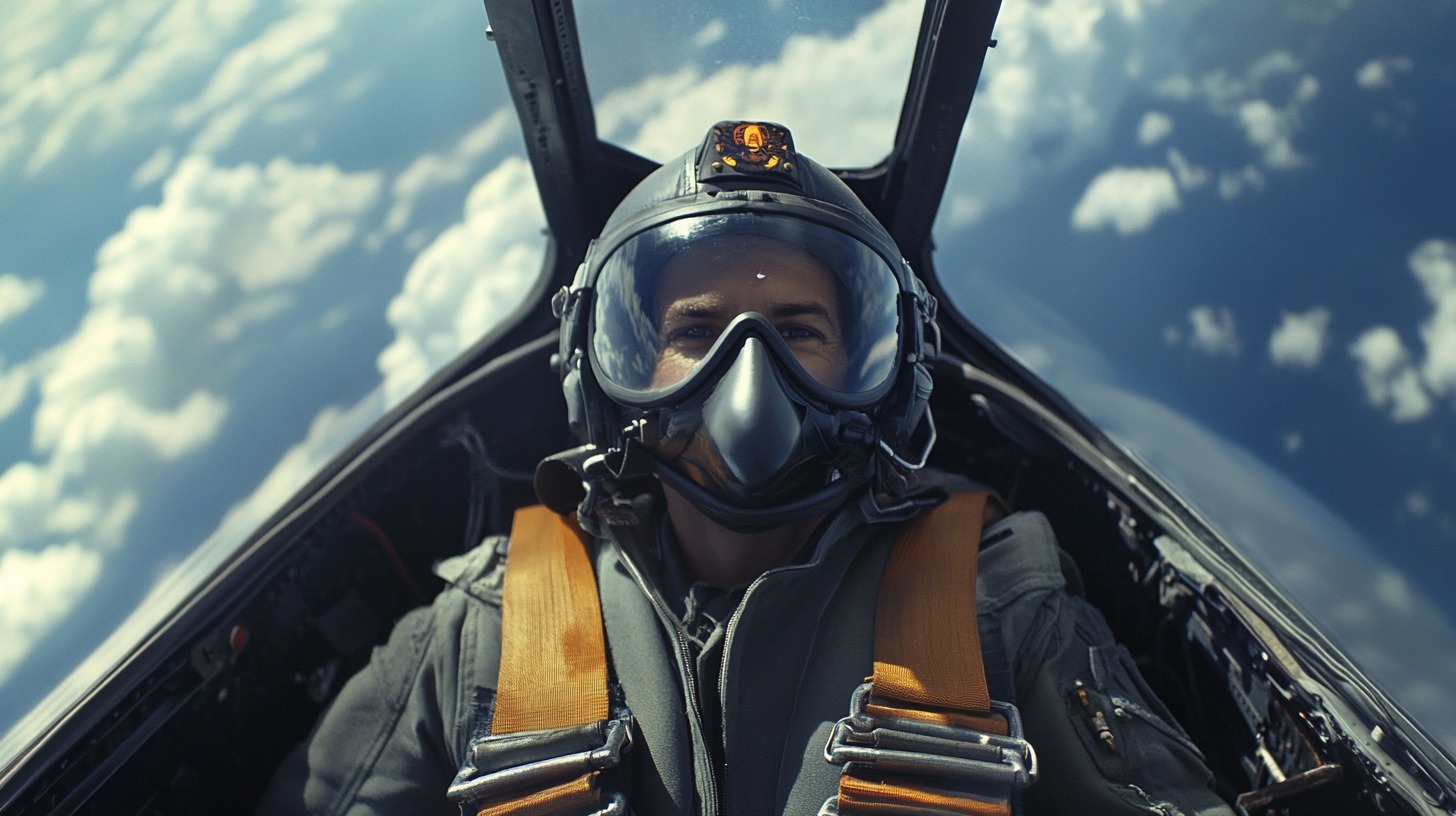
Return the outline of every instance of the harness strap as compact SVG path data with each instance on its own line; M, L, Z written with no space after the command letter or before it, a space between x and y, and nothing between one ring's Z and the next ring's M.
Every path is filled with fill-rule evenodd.
M581 725L605 719L608 713L607 666L601 611L596 582L587 551L586 535L575 522L538 505L518 510L514 517L504 586L500 672L491 733L504 734Z
M988 493L960 493L952 495L947 502L913 520L897 542L883 577L876 614L872 710L882 705L916 713L910 716L943 722L969 716L978 723L988 721L991 710L977 622L975 583L978 569L979 540Z
M601 769L616 765L631 729L610 718L607 661L600 603L586 536L576 522L539 505L518 510L514 517L503 594L500 665L490 737L472 749L473 759L450 788L450 797L461 804L462 813L480 816L609 813L622 809L620 800L603 802L598 778ZM545 747L567 745L567 757ZM511 756L522 761L510 765Z
M946 503L912 520L895 545L882 580L876 615L873 675L854 697L851 714L836 726L825 754L829 761L845 765L834 806L839 814L972 814L976 816L1010 816L1016 792L1034 777L1034 758L1021 735L1015 706L992 701L988 689L977 621L975 585L981 532L987 502L1000 500L982 492L953 494Z

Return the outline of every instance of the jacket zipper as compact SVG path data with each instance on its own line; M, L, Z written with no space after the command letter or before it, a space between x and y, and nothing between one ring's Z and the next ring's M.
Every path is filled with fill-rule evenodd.
M730 617L725 630L719 669L718 685L719 705L721 720L719 732L723 761L726 765L728 758L728 737L726 723L728 708L726 698L726 685L732 645L735 629L752 593L766 578L769 573L764 573L753 580L745 590L743 595Z
M687 684L687 702L694 727L691 731L696 762L700 769L706 767L709 787L704 793L704 813L716 816L720 815L720 784L719 772L703 737L705 729L703 717L698 698L698 684L686 635L680 623L676 621L658 591L647 583L632 560L621 548L620 544L613 539L612 543L621 561L652 604L661 618L669 623L677 650L677 656L681 673Z

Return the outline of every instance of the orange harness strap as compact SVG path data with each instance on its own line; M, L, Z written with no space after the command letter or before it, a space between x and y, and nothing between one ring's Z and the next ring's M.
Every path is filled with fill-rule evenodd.
M1034 758L1021 736L1014 708L990 701L976 623L975 580L981 527L988 494L956 494L947 503L913 521L896 544L883 577L877 609L873 677L855 696L851 715L836 725L825 757L845 767L835 802L839 814L1010 816L1012 794L1035 777ZM543 507L529 507L516 512L504 590L500 671L490 744L553 742L572 746L572 755L497 768L491 750L477 756L478 767L464 771L451 788L451 798L478 816L623 813L626 805L618 796L604 803L599 771L617 764L631 721L609 719L607 663L599 597L585 533L575 523Z
M504 586L500 672L491 733L503 734L580 725L604 719L608 714L606 654L599 597L593 569L588 556L585 534L573 519L567 519L540 505L517 510L514 518Z
M540 505L518 510L514 516L503 595L500 668L491 731L493 737L534 732L566 731L605 722L609 714L607 658L598 590L588 552L587 537L577 523ZM562 780L560 774L549 775L547 784L509 787L498 794L468 800L477 816L595 813L603 809L596 768L580 766Z
M915 519L897 541L882 580L876 619L872 705L900 703L915 709L939 710L955 714L989 715L990 702L978 629L975 584L983 513L989 495L985 493L953 494L947 502Z
M987 502L1000 500L984 492L955 494L946 503L912 521L896 543L883 576L876 614L873 677L856 697L853 714L838 725L826 755L847 767L841 776L837 805L839 814L973 814L977 816L1010 816L1012 791L1026 783L1012 783L1025 753L1012 707L992 703L987 686L977 620L975 587L981 531ZM958 758L940 763L942 755ZM962 784L944 785L951 778Z

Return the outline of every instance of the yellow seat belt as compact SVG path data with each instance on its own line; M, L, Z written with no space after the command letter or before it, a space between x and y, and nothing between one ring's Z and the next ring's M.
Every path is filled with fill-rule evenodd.
M1035 778L1034 756L1021 736L1015 707L990 700L977 624L975 585L981 533L988 500L1002 508L998 499L986 493L961 493L912 521L896 543L882 579L876 614L873 675L856 695L851 715L837 725L825 756L844 765L836 804L839 814L974 814L978 816L1009 816L1015 792Z
M1014 707L990 700L976 622L975 578L982 519L989 494L955 494L945 504L911 522L894 547L882 581L876 614L873 677L856 695L851 716L839 722L825 756L844 765L836 805L840 814L965 814L1003 816L1011 813L1009 791L1025 785L1029 760ZM504 588L500 671L490 741L551 732L567 733L622 722L609 720L607 665L599 598L585 534L574 521L539 506L516 511ZM583 772L565 778L559 769L533 776L550 784L488 784L495 774L463 775L451 789L451 798L466 803L479 816L609 813L625 803L603 803L597 777L605 763L566 766Z
M459 778L451 788L451 798L462 804L462 812L482 816L614 813L613 802L604 802L598 779L601 769L616 764L628 735L621 720L610 720L606 649L598 590L590 558L587 536L575 522L540 505L518 510L514 516L503 595L500 667L489 743L528 758L527 762ZM552 757L542 746L566 746L567 757Z

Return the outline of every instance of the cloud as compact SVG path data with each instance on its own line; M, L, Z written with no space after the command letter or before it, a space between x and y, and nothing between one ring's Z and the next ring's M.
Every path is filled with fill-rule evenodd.
M657 75L611 93L595 108L599 133L639 153L661 159L675 156L697 144L721 113L731 111L734 117L783 122L793 130L796 147L808 155L840 165L870 165L884 157L903 96L904 82L893 78L906 76L919 20L917 5L909 0L893 0L863 18L852 31L842 36L801 35L788 38L776 59L753 64L730 64L708 74L693 65L671 75ZM844 87L854 87L854 94L843 94Z
M43 281L23 279L15 274L0 274L0 325L24 313L40 299L44 292L45 287Z
M332 51L345 41L337 36L342 13L353 0L327 0L295 4L279 20L251 39L248 29L258 22L253 2L159 4L156 0L120 0L98 11L87 4L26 4L47 11L7 19L7 55L0 58L0 172L13 162L21 162L27 175L36 175L79 148L96 154L124 140L169 129L192 134L189 152L212 154L230 145L249 121L275 122L306 115L308 104L299 104L299 93L330 64ZM149 163L139 168L133 183L141 188L161 177L165 169ZM79 42L56 47L63 33L85 31Z
M376 363L383 377L386 400L392 405L421 384L429 375L479 339L522 301L541 273L544 219L528 163L517 157L510 157L481 179L469 193L463 220L449 228L418 255L406 276L402 290L388 305L387 318L397 335L380 354Z
M1238 334L1234 316L1228 308L1215 308L1208 305L1200 305L1189 311L1187 330L1177 325L1165 325L1162 335L1164 343L1170 346L1185 346L1212 356L1237 356L1242 348L1242 342Z
M28 393L32 379L28 365L16 366L8 369L3 367L3 359L0 359L0 421L5 420L18 408Z
M1124 235L1146 231L1159 216L1179 209L1180 202L1173 176L1164 168L1133 168L1117 166L1103 172L1092 181L1073 210L1070 222L1074 228L1085 232L1111 226Z
M1355 78L1358 86L1367 90L1386 88L1393 86L1396 74L1409 73L1413 68L1413 62L1407 57L1388 57L1372 59L1361 66L1356 73Z
M150 186L166 177L171 170L176 158L174 148L169 145L165 145L156 149L150 157L135 169L132 179L132 185L135 190Z
M60 621L95 582L101 573L102 557L98 552L76 543L65 543L37 551L17 550L0 551L0 631L6 634L0 641L0 684L4 683L15 667Z
M512 109L503 107L469 131L446 153L425 153L417 158L395 178L391 186L393 202L381 229L369 238L371 247L378 247L385 238L398 233L408 227L414 209L422 197L439 188L464 181L475 168L482 157L500 144L504 137L517 126Z
M1293 148L1291 137L1300 124L1297 112L1291 108L1277 109L1264 99L1247 101L1240 106L1238 116L1249 142L1262 150L1265 165L1277 169L1288 169L1302 166L1307 160Z
M1260 192L1265 186L1265 179L1263 174L1256 166L1248 165L1236 171L1224 171L1220 173L1218 188L1220 196L1226 201L1234 199L1242 195L1245 190L1253 189Z
M705 48L722 40L726 33L727 29L726 23L721 18L710 21L693 36L693 45L698 48Z
M1137 136L1139 144L1146 146L1154 145L1168 137L1173 131L1174 127L1173 120L1168 115L1155 111L1146 112L1139 124Z
M204 449L218 436L229 414L230 371L217 365L225 353L235 359L250 354L244 341L260 339L257 329L280 311L278 304L354 238L360 221L373 209L381 184L377 174L347 174L331 166L303 166L283 160L224 168L195 155L181 161L163 186L161 202L132 211L123 228L100 246L88 289L89 307L69 337L6 373L0 383L0 403L15 401L34 383L39 396L31 433L32 460L14 462L0 474L0 557L5 557L14 596L55 591L56 610L69 606L83 589L84 567L123 547L128 527L167 463ZM63 563L77 563L76 584L63 586L43 577L41 565L57 568ZM34 639L16 640L0 661L0 676L8 672ZM46 621L64 613L52 610Z
M1397 422L1409 422L1422 419L1430 413L1433 407L1432 402L1421 383L1419 376L1402 341L1394 329L1382 326L1365 331L1348 350L1359 363L1360 376L1370 403L1378 408L1389 409L1391 418Z
M1328 308L1315 308L1303 313L1284 313L1280 324L1271 335L1269 341L1269 358L1278 366L1312 368L1318 365L1326 344L1326 335L1331 315Z
M183 161L165 185L161 204L132 211L124 228L101 246L89 287L91 307L72 336L46 355L39 378L42 401L35 415L35 450L77 457L109 440L135 436L150 442L151 455L167 459L203 443L221 420L223 400L204 390L183 391L209 379L200 367L209 366L207 338L223 315L247 323L247 304L276 297L311 275L324 260L352 240L358 219L374 204L380 182L374 174L346 174L331 166L302 166L278 159L263 167L218 168L204 158L191 157ZM186 422L173 436L148 430L170 422Z
M1191 333L1187 339L1188 346L1212 356L1235 356L1241 351L1241 344L1232 312L1226 308L1215 309L1206 305L1201 305L1191 310L1188 317Z
M327 67L331 58L329 47L336 36L343 11L352 0L327 0L301 4L293 14L271 25L256 38L232 51L215 71L203 91L194 99L178 108L171 117L174 128L187 129L201 123L201 128L192 141L190 151L196 153L214 153L229 145L245 123L261 115L266 119L287 118L286 108L277 107L278 103L292 95Z
M1414 250L1408 259L1409 268L1422 285L1427 298L1433 306L1432 316L1420 326L1420 333L1426 348L1426 355L1421 367L1422 380L1436 395L1450 395L1456 392L1456 241L1432 239L1423 243Z
M1157 93L1164 98L1182 102L1201 100L1212 113L1233 123L1240 129L1249 144L1259 151L1262 164L1269 169L1290 170L1304 166L1307 160L1294 145L1293 138L1302 128L1304 113L1319 94L1319 82L1312 74L1304 73L1301 63L1286 51L1277 50L1252 61L1241 75L1232 75L1221 68L1195 79L1183 74L1168 76L1157 85ZM1229 183L1219 185L1224 199L1232 199L1241 189L1237 184L1240 171L1225 171Z
M1168 152L1168 162L1175 175L1179 188L1189 190L1200 188L1207 184L1209 175L1207 170L1189 162L1179 150L1170 148Z
M1426 353L1419 362L1407 348L1396 329L1388 326L1376 326L1365 331L1348 350L1357 363L1368 401L1377 408L1388 409L1394 422L1420 421L1433 412L1437 398L1456 396L1456 240L1430 239L1417 246L1407 258L1408 268L1421 285L1433 309L1431 316L1417 327Z
M7 48L18 41L23 44L0 65L8 90L0 98L0 171L13 160L23 160L24 172L33 176L48 167L78 143L95 152L123 138L163 124L174 99L223 55L246 22L252 3L193 3L159 4L151 0L121 0L99 12L83 4L28 4L39 11L7 21ZM56 48L56 41L65 30L90 29L79 48ZM64 55L48 63L51 53Z

